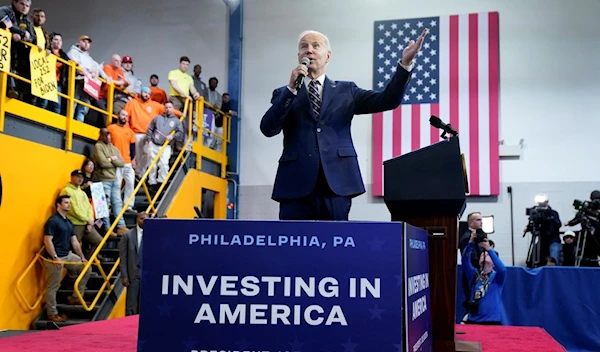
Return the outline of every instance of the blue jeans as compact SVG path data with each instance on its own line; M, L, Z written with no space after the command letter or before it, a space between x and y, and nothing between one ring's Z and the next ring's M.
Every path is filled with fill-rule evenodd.
M90 104L90 96L83 90L84 84L83 80L79 81L76 81L75 86L75 99L79 100L85 103ZM79 104L75 102L74 117L77 121L84 122L85 117L89 109L89 108L83 105Z
M550 256L554 258L556 261L557 265L560 265L560 253L562 249L562 244L559 242L555 242L551 243L549 248Z
M122 209L123 204L122 203L120 185L117 181L102 181L103 186L106 197L109 204L112 204L112 213L115 218L118 216ZM111 226L109 217L102 219L107 230ZM126 226L122 216L118 222L118 227L124 227Z
M37 105L39 107L43 109L46 109L57 114L61 114L61 103L62 97L58 96L58 100L56 103L52 101L50 101L43 99L38 98ZM57 92L62 94L62 90L61 86L57 86Z

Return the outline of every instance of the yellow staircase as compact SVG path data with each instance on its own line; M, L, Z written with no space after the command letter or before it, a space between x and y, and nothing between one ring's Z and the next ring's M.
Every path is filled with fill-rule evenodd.
M0 179L0 246L6 249L0 264L0 329L16 330L56 328L57 326L45 320L45 314L42 310L46 292L46 274L43 264L43 224L54 211L54 201L60 190L67 182L70 171L81 167L86 155L92 154L90 148L99 136L99 128L36 107L6 96L8 78L30 82L10 72L0 70ZM73 286L80 305L59 305L59 314L65 313L71 318L60 326L124 316L124 290L120 282L117 240L109 235L113 230L134 197L146 198L147 206L145 210L150 217L161 216L172 218L195 218L195 207L201 208L203 191L208 190L214 192L214 218L226 218L227 190L226 172L227 160L226 154L230 130L230 116L201 100L194 104L187 99L181 120L189 116L196 116L197 138L194 137L192 123L188 123L185 145L173 159L167 178L171 183L165 182L154 196L150 196L146 182L150 170L165 149L165 144L135 188L132 196L124 202L123 210L113 221L101 243L85 265L83 271L93 270L85 296L76 288L83 274L78 277ZM58 93L66 104L66 116L73 116L73 103L83 103L74 99L75 72L79 69L74 63L58 59L70 67L67 94ZM216 135L202 126L205 107L223 114L223 136ZM108 86L107 111L102 110L92 105L84 104L90 109L110 117L115 88L111 82ZM221 140L222 150L216 151L206 147L203 140L205 133ZM60 288L58 294L58 301L73 293L73 287ZM97 256L102 253L107 260L100 261Z

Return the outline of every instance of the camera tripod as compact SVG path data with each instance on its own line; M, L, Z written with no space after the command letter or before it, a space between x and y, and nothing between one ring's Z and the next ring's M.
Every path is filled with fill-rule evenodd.
M541 253L541 238L539 230L531 231L532 237L530 243L526 263L527 268L535 268L540 266L541 258L540 259ZM527 230L523 235L524 238L527 233Z
M592 224L590 220L584 217L581 223L582 229L577 237L576 241L575 256L575 267L581 266L581 264L584 259L586 253L585 251L587 242L589 237L593 241L600 247L600 245L595 237L595 228ZM594 262L598 263L597 255L594 259L589 258L585 261Z

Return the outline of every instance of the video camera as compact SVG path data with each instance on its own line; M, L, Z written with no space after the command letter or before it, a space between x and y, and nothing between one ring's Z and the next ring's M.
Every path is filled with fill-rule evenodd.
M598 221L600 209L600 199L594 199L590 201L583 201L575 199L573 202L573 206L577 212L574 218L578 222L584 219L588 220L592 224L596 224Z
M598 210L600 210L600 200L597 199L589 201L583 201L575 199L573 203L574 208L579 212L590 213L590 212L595 215L596 215Z
M534 224L540 224L554 220L554 214L551 208L545 206L541 206L537 205L539 206L534 206L530 208L526 208L526 214L529 218L530 222Z

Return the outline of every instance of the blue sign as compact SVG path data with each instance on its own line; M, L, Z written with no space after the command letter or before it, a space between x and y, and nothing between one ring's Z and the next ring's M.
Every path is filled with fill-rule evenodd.
M145 225L138 347L141 352L167 351L204 352L238 351L317 352L403 351L403 286L403 223L322 222L147 219Z
M406 224L405 223L404 236L405 241L404 246L404 266L406 282L405 281L406 323L406 352L416 352L421 351L425 352L432 351L432 338L430 306L429 266L428 245L428 234L425 230Z

